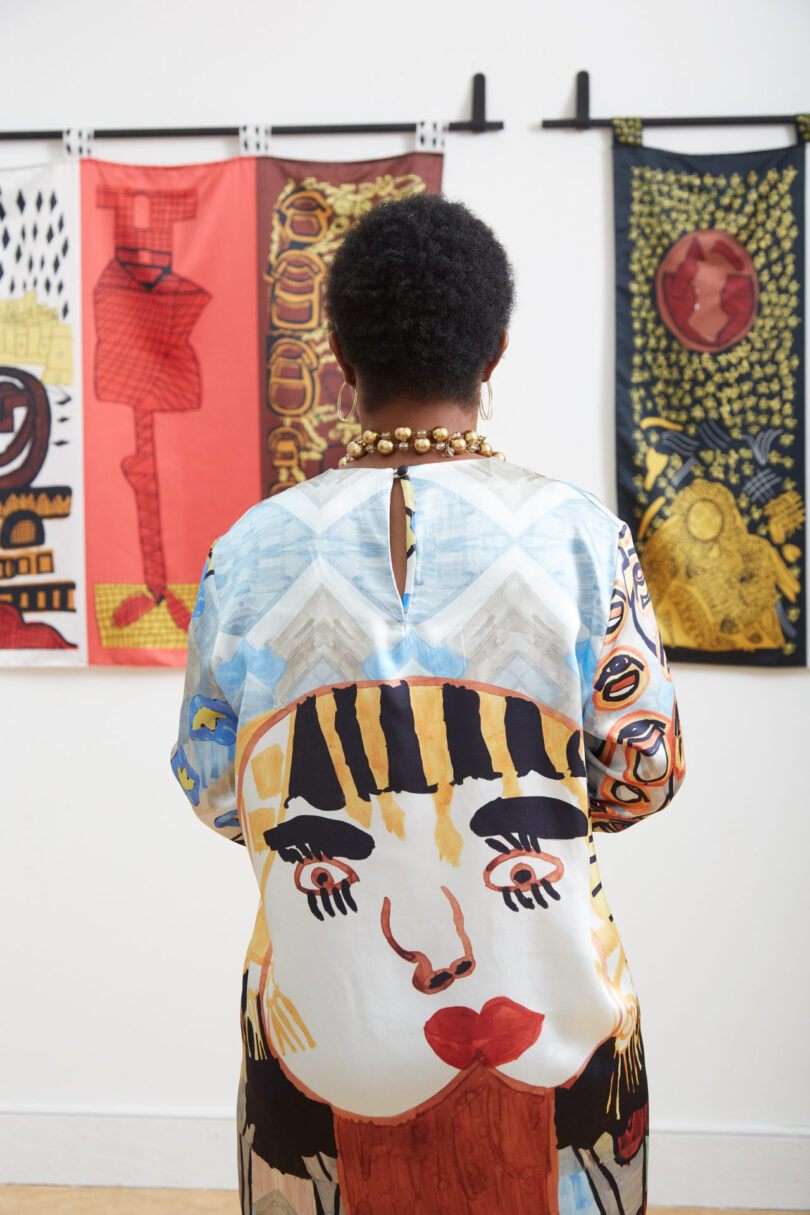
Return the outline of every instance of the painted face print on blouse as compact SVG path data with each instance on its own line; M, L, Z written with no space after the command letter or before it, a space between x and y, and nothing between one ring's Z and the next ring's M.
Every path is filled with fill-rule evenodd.
M580 1071L598 1045L616 1031L624 1013L613 947L590 842L581 734L572 722L532 701L491 688L427 678L329 689L302 699L291 712L252 723L239 736L240 805L248 844L262 891L271 936L259 999L266 1038L290 1078L304 1092L358 1117L385 1118L422 1107L470 1068L485 1067L538 1090L565 1084Z
M619 536L619 558L621 565L622 585L615 587L611 607L611 624L616 626L610 631L617 633L624 621L624 614L630 612L638 634L655 658L664 664L665 670L668 670L663 645L655 618L650 595L637 552L633 544L629 529L625 526Z

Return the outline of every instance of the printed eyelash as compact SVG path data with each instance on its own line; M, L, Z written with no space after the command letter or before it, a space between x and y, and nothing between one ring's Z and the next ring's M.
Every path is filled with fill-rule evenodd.
M357 912L357 906L351 893L351 885L346 878L341 885L341 890L343 898L348 906L353 912Z
M501 839L490 837L486 838L486 843L495 850L505 853L521 850L532 851L539 853L542 849L539 836L526 833L504 833Z
M323 860L324 858L320 850L313 848L304 842L284 846L279 849L279 855L286 861L302 862L305 860Z
M516 912L521 909L514 905L511 895L515 895L522 906L533 910L535 905L548 910L549 904L540 892L540 885L553 900L559 901L562 895L544 878L538 883L532 883L530 888L533 896L533 901L526 896L523 891L504 888L501 893L504 902L509 909Z
M307 892L307 900L310 911L318 920L325 921L321 908L325 910L330 917L335 918L335 906L341 915L347 915L347 909L357 913L357 906L351 893L349 879L345 878L339 885L333 888L331 894L324 890ZM324 859L320 857L316 859Z

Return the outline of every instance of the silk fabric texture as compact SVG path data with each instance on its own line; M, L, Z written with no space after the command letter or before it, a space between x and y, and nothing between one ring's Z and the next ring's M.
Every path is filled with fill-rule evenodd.
M599 875L593 833L625 829L667 805L683 776L683 752L672 681L628 527L585 492L495 460L410 467L413 501L410 594L406 607L396 590L388 546L388 513L394 468L332 470L254 507L216 543L206 564L190 630L187 679L173 769L200 819L225 838L245 845L262 895L242 977L243 1059L238 1108L242 1210L386 1215L405 1210L490 1213L497 1210L638 1212L646 1196L647 1093L637 996Z

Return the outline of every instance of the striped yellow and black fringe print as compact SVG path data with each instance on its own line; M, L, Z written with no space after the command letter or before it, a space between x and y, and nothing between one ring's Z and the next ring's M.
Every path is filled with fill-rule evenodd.
M369 802L371 795L390 793L436 793L440 787L458 785L468 779L503 780L506 796L520 796L519 779L533 772L550 779L565 782L585 776L581 732L556 717L543 713L535 701L453 682L403 681L396 683L339 687L304 699L294 711L289 779L285 803L299 797L314 808L326 811L346 808L350 800Z

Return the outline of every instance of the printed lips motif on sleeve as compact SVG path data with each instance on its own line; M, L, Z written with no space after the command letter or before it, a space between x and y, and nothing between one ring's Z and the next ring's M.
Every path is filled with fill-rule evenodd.
M424 1031L427 1041L438 1057L451 1066L463 1070L477 1061L488 1067L496 1067L516 1059L538 1040L545 1017L505 997L498 997L485 1002L479 1014L470 1008L459 1006L443 1009L434 1014L425 1024Z

